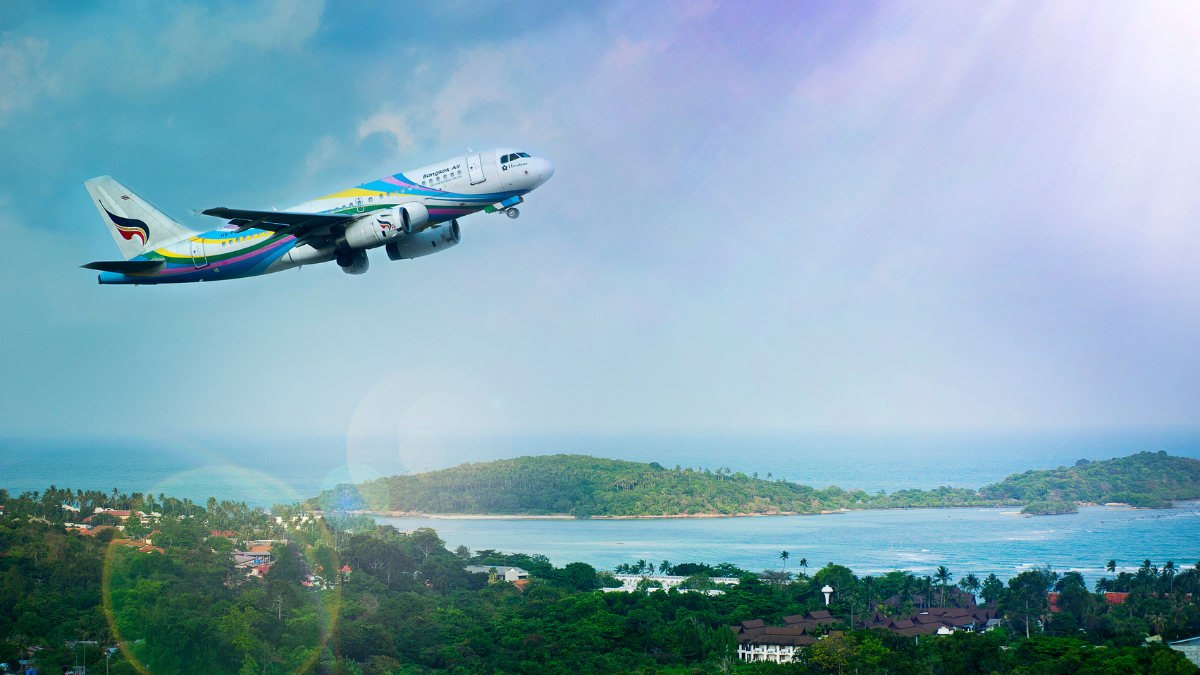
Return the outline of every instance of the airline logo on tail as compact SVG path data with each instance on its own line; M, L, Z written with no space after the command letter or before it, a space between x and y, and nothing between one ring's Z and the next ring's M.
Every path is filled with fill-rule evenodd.
M143 246L146 244L149 236L149 229L145 222L141 220L121 217L116 215L109 211L101 205L101 206L112 221L117 229L125 240L131 240L135 236L139 237ZM129 200L128 196L122 196L122 199Z

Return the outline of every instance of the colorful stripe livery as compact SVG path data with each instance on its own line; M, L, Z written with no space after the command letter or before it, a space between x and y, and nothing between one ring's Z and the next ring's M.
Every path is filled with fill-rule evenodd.
M366 249L386 246L391 260L418 257L457 244L459 228L455 222L450 238L440 225L483 210L501 210L516 218L517 212L508 205L519 203L554 173L551 163L511 149L502 148L450 159L440 163L386 177L315 199L282 211L249 211L213 210L233 220L220 228L202 233L187 230L137 196L129 203L131 192L107 176L85 182L125 252L127 241L141 240L145 250L126 253L127 263L93 263L84 267L103 270L98 278L102 284L145 284L197 282L250 277L335 259L349 274L367 270ZM143 208L149 217L135 218L137 208ZM130 262L150 263L141 267Z

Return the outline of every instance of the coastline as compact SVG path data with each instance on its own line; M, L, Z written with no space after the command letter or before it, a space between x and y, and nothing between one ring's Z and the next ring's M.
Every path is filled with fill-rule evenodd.
M969 505L965 506L942 506L894 507L867 509L847 509L825 510L818 512L764 512L725 514L702 513L698 514L633 515L597 515L581 518L566 514L540 515L508 514L445 514L405 511L354 510L350 511L313 511L313 515L362 515L393 518L422 518L440 520L652 520L675 519L709 519L753 517L802 516L837 515L854 512L930 509L954 509L1011 508L1011 505L999 506L988 506Z
M705 519L755 517L836 515L862 511L896 511L930 509L1010 509L1024 504L991 505L923 506L825 510L818 512L741 512L732 514L701 513L697 514L633 515L597 515L581 518L566 514L533 515L519 514L456 514L428 513L416 511L380 511L374 510L326 511L316 510L310 512L316 515L363 515L394 518L422 518L438 520L650 520L677 519ZM1078 507L1103 506L1110 510L1164 510L1132 506L1120 503L1105 503L1077 502ZM1073 513L1051 514L1025 514L1020 511L1003 511L1002 515L1021 515L1027 517L1038 515L1074 515ZM1177 502L1191 502L1200 500L1173 500Z

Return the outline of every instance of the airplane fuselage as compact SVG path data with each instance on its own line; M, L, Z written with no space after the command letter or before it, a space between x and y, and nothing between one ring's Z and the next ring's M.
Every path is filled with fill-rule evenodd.
M359 263L366 270L366 249L387 246L391 259L418 257L455 244L459 238L458 218L480 211L508 211L516 217L514 206L553 175L553 166L547 161L505 147L461 156L389 176L299 204L279 213L327 214L360 217L377 237L349 248L344 234L316 239L254 226L254 222L233 221L222 227L158 245L129 261L158 261L163 264L137 273L101 271L100 284L146 284L209 281L255 276L335 260L345 268ZM428 210L426 221L408 231L400 231L387 215L401 212L395 207L412 208Z

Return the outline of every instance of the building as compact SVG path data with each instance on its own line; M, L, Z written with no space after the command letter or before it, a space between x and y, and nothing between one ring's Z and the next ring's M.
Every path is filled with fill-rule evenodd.
M1194 664L1200 667L1200 636L1195 637L1168 643L1170 648L1181 652Z
M729 628L734 632L738 645L738 658L746 662L767 661L778 663L789 663L797 661L801 650L818 642L818 638L811 636L805 628L791 627L778 627L766 626L762 619L741 622Z
M623 584L618 590L625 592L631 592L637 589L638 585L644 580L651 582L657 582L664 590L677 587L690 577L672 575L634 574L617 574L613 576ZM723 585L734 585L739 582L739 578L725 577L710 578L714 584ZM711 595L723 594L723 591L713 589L706 592Z
M480 573L489 575L489 582L494 582L502 580L508 582L515 582L519 580L523 580L529 578L529 573L522 568L510 566L492 566L472 565L464 567L464 570L470 573Z

